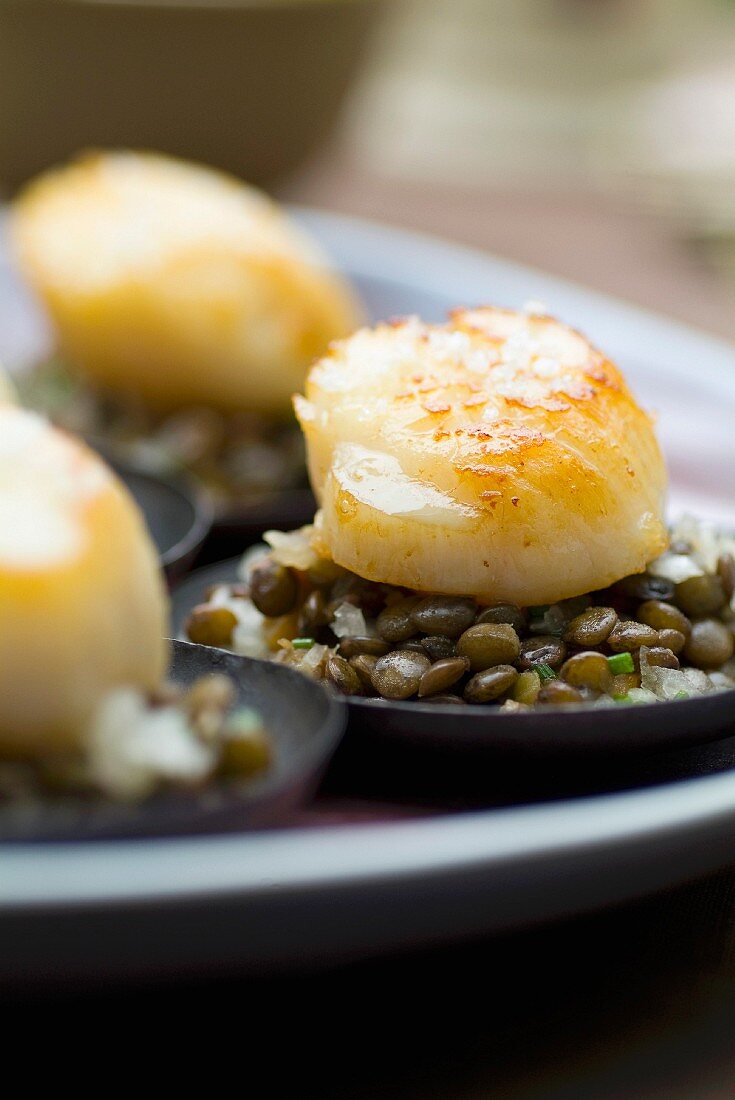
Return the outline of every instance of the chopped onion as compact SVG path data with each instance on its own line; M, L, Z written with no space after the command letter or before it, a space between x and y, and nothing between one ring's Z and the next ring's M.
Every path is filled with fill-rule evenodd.
M264 537L265 542L273 549L272 557L277 563L304 571L317 565L320 559L313 545L314 526L309 525L292 532L284 532L273 530L265 532Z
M714 689L712 683L705 673L697 669L672 669L650 665L648 659L648 647L642 646L640 652L640 666L642 687L653 693L656 698L663 701L672 700L683 695L696 696L705 694Z
M214 749L202 744L188 724L185 714L175 706L151 709L140 692L131 688L120 688L106 695L93 717L88 733L88 759L91 778L106 793L121 799L136 799L151 793L162 779L191 784L203 780L213 769L215 762Z
M361 609L350 603L344 601L336 608L331 625L332 632L339 638L355 636L364 636L368 633L365 618Z
M657 701L657 697L654 692L646 688L631 688L628 693L628 699L633 703L641 704L642 703L653 703Z
M696 562L694 558L688 555L677 554L667 551L649 565L648 572L653 575L662 577L676 584L693 577L703 575L704 569Z
M262 659L267 659L270 654L270 650L263 632L264 617L249 600L238 600L238 609L233 609L238 619L238 623L233 632L232 643L232 648L238 655Z
M328 647L317 643L312 646L308 650L304 651L299 663L299 667L302 671L306 671L312 675L317 674L328 657L329 651Z
M735 538L711 521L704 520L685 514L671 528L671 543L680 541L689 544L691 551L685 555L677 555L667 552L649 567L649 572L665 576L676 582L687 577L670 576L661 569L669 567L669 559L682 558L680 568L684 568L684 563L688 563L687 568L696 568L697 572L687 574L690 576L715 571L718 558L725 553L735 555ZM672 560L670 567L676 571L677 567Z

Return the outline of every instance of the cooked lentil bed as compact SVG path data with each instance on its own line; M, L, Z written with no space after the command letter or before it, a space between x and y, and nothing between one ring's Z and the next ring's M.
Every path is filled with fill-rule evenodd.
M487 607L467 598L413 592L365 580L338 567L292 570L266 557L254 570L249 599L266 617L266 629L279 647L274 659L300 669L346 695L423 702L492 705L517 710L574 703L607 704L652 701L662 696L640 690L642 670L649 686L660 670L693 674L691 691L669 692L667 699L703 693L694 686L707 674L720 669L734 656L733 614L729 606L735 567L730 555L722 555L714 572L676 584L650 572L627 577L609 588L544 607L522 608L503 601ZM234 638L221 639L223 617L217 604L204 603L192 611L186 627L191 638L198 641L206 637L208 615L213 617L211 635L230 645ZM360 631L344 635L345 604L359 612ZM241 585L227 587L228 605L248 597ZM707 681L707 689L729 685Z

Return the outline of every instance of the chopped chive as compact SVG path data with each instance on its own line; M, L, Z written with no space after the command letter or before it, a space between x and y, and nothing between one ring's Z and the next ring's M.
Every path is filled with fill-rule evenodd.
M675 694L674 698L675 700L680 699L685 699L689 698L689 693L684 691L680 691Z
M306 637L302 638L296 638L292 640L292 645L294 649L308 650L315 644L315 639Z
M632 656L629 652L623 652L608 657L608 665L612 674L633 673L635 668Z
M552 679L557 678L556 672L546 662L533 665L533 670L537 672L542 682Z
M614 701L621 704L633 704L634 701L630 698L630 695L626 693L627 694L614 694L613 697Z

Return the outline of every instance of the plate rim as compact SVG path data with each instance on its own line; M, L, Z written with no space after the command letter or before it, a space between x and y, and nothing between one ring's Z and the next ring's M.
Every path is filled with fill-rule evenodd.
M356 884L366 887L419 878L496 871L517 861L543 861L553 857L584 857L622 844L633 846L639 859L660 842L675 841L682 834L735 823L735 773L729 772L642 789L520 807L509 807L376 825L355 824L304 829L299 827L245 834L121 841L13 843L0 845L3 884L0 899L0 913L54 909L85 909L116 904L156 905L174 901L210 900L306 890L321 891ZM714 848L698 853L697 864L705 871L733 858ZM691 866L671 869L666 881L676 882L691 876Z

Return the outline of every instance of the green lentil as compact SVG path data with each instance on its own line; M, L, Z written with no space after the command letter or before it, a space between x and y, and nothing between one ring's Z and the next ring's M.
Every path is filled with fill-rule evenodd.
M674 669L679 669L680 663L677 657L671 650L664 647L652 647L646 650L646 658L649 665L651 666Z
M232 642L233 633L238 621L233 612L226 607L214 607L206 605L200 605L192 610L186 624L186 633L192 642L206 646L217 647L229 646Z
M658 631L658 642L660 646L667 648L677 655L683 651L686 641L685 634L677 630L669 629L664 629Z
M520 673L512 689L512 697L514 701L531 706L536 702L541 686L541 680L537 671L531 670L527 670Z
M256 563L251 572L250 579L250 588L251 600L259 611L267 617L276 617L287 614L295 607L299 589L295 573L290 569L268 558Z
M476 620L476 624L489 623L505 623L511 625L519 634L527 626L527 617L521 608L514 604L500 603L481 609Z
M412 638L400 643L399 648L408 651L412 651L423 655L427 655L427 652L420 638L416 637L417 638Z
M239 708L231 713L223 725L220 746L220 757L218 770L221 775L231 778L251 776L267 769L272 760L273 752L269 737L263 728L257 715L248 708Z
M520 653L520 641L516 632L509 624L497 623L485 623L472 626L463 633L457 643L457 656L468 658L473 672L478 672L493 666L504 665L516 660Z
M559 705L569 703L577 703L583 701L583 695L576 687L559 679L553 679L543 684L539 692L538 703L548 705Z
M619 594L638 601L645 601L653 599L667 601L674 595L675 588L674 583L665 578L646 573L641 573L628 576L614 585L613 590Z
M422 675L417 693L420 698L444 692L458 681L469 670L470 662L466 658L457 657L443 659L436 662Z
M691 617L703 617L712 615L720 611L726 603L725 591L722 579L718 575L707 574L689 578L676 585L675 602L681 610Z
M307 569L307 577L310 584L318 588L327 588L333 585L339 579L345 576L346 571L335 563L328 559L321 558Z
M428 669L431 663L428 657L412 651L395 650L376 661L372 674L372 684L376 691L385 698L400 700L409 698L417 693L422 676Z
M520 669L530 669L545 663L553 669L560 667L566 657L567 649L562 639L552 635L539 635L533 638L525 639L521 644L519 663Z
M372 655L378 657L385 655L390 649L390 643L380 638L364 636L348 636L340 640L338 651L342 657L348 658L360 655Z
M566 641L586 648L600 645L606 641L618 621L617 614L613 608L607 607L591 607L575 617L570 621L564 635Z
M311 631L326 626L329 622L324 595L320 590L316 589L307 596L300 611L298 629L306 635Z
M416 630L429 635L441 634L456 639L470 626L474 623L477 613L477 603L473 600L460 597L430 596L421 600L411 611L411 619Z
M691 664L702 669L717 668L733 656L734 646L732 633L724 624L715 619L703 619L694 623L684 648L684 655Z
M408 640L416 634L416 629L411 614L412 610L420 601L420 597L410 597L402 598L384 609L378 616L376 623L376 627L380 637L389 642L400 642Z
M603 654L596 651L586 651L570 657L561 668L560 675L563 680L576 687L584 687L599 692L607 692L611 688L613 677L607 658Z
M666 629L675 630L686 636L691 631L691 622L683 612L673 604L657 600L649 600L640 605L637 612L638 620L643 623L659 631Z
M608 638L607 643L614 652L635 651L643 645L652 646L657 644L658 638L658 632L645 624L630 620L618 622Z
M638 673L633 672L631 673L616 674L613 678L613 683L610 692L611 695L626 695L634 688L640 687L640 677Z
M518 671L509 664L501 664L483 670L475 674L466 685L464 691L464 697L467 702L474 703L487 703L496 699L507 691L512 688L518 677Z
M327 662L327 679L344 695L358 695L362 693L362 682L357 672L344 657L337 655L331 655Z
M456 656L456 645L455 641L443 635L423 637L420 641L420 645L432 661Z
M357 674L360 680L363 690L371 695L374 691L372 680L372 674L378 658L367 654L360 654L360 655L350 658L348 662Z

